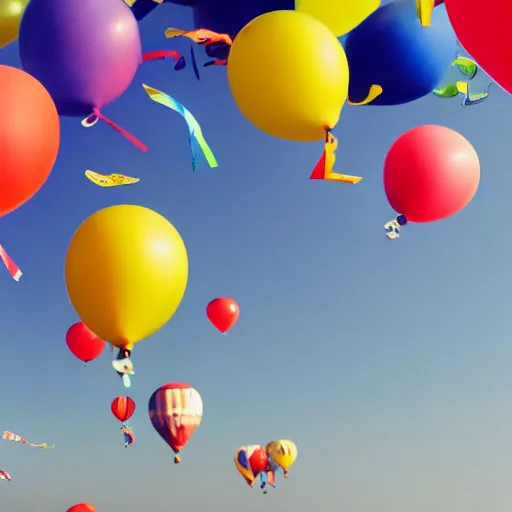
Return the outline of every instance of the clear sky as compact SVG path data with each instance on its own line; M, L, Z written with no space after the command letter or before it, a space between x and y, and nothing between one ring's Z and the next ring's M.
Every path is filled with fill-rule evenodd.
M297 512L452 512L504 512L510 509L512 346L510 341L511 245L509 233L512 146L509 140L511 100L497 87L481 105L462 109L459 100L443 100L432 96L405 106L373 108L345 107L336 134L340 137L337 170L365 177L358 186L309 181L309 174L321 152L321 144L298 144L270 138L249 125L236 110L228 89L224 68L208 68L198 83L189 69L175 74L168 62L144 64L127 94L104 110L106 115L145 141L151 149L144 155L103 124L84 130L79 119L62 119L62 144L57 164L47 184L33 200L1 222L0 241L25 273L19 284L0 271L2 312L0 429L14 431L30 440L57 444L53 452L0 442L0 468L11 472L13 482L0 485L1 512L62 512L78 501L92 502L100 512L178 511L247 512L290 510ZM118 423L110 414L110 401L126 391L111 367L109 351L85 369L66 349L65 332L77 318L66 296L62 266L69 240L78 225L94 211L120 202L147 205L168 218L181 233L189 250L190 278L185 298L172 321L152 338L138 345L134 354L137 373L130 393L138 407L132 422L138 441L125 451ZM395 138L411 126L438 123L460 131L473 143L481 158L482 182L476 198L459 216L431 225L409 225L395 244L385 239L383 224L394 216L382 189L383 156ZM183 462L175 467L172 452L153 430L146 413L149 396L160 384L183 380L198 389L204 399L204 420L183 453ZM247 486L233 466L233 452L240 445L266 442L277 437L294 439L300 455L287 482L280 478L277 489L265 496ZM179 116L149 100L140 86L142 82L172 94L196 115L221 167L191 170L187 128ZM145 50L170 48L162 33L167 26L190 27L192 19L187 9L164 5L140 24ZM207 302L220 294L235 297L242 309L239 324L223 339L204 316ZM117 172L142 178L136 186L99 189L84 178L85 168L105 174ZM16 44L2 51L1 63L19 66Z

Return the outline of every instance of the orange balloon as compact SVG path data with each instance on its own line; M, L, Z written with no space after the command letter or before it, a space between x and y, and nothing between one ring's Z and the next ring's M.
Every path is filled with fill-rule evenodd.
M2 118L0 125L0 216L4 216L21 206L34 196L47 180L56 160L60 142L60 123L58 113L52 98L40 82L22 70L0 64L0 110Z
M97 512L96 509L93 505L86 503L80 503L73 506L66 511L69 512Z

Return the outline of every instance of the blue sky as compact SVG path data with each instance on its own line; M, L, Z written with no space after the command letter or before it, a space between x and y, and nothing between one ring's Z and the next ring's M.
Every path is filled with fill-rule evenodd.
M512 413L510 404L512 345L510 341L510 264L512 249L509 234L512 147L505 134L511 130L509 98L497 87L482 105L463 109L458 102L429 96L415 103L391 108L345 107L336 133L340 141L337 163L339 171L365 176L362 183L354 187L308 180L322 144L298 144L270 138L249 125L237 111L229 93L224 69L209 68L198 83L189 69L175 74L168 62L144 64L127 94L103 112L149 145L149 153L140 153L104 124L85 131L77 119L62 119L62 146L55 169L41 192L25 206L1 221L0 241L25 273L19 284L2 273L0 303L2 314L0 426L32 440L56 443L54 452L0 442L0 468L10 472L14 480L1 486L0 509L7 512L64 511L79 500L93 503L100 512L161 511L296 511L405 512L509 510ZM64 291L63 264L68 241L81 221L98 209L118 203L142 204L162 213L179 229L190 253L190 279L185 298L171 323L135 349L136 376L131 393L138 407L132 422L138 442L125 451L117 421L110 415L110 401L125 390L112 370L108 351L85 369L65 348L65 331L77 319ZM481 157L482 177L479 193L463 213L440 223L408 226L399 242L388 242L382 225L393 217L382 187L382 165L388 147L405 129L428 123L443 124L463 133L473 144ZM182 465L174 466L172 452L152 429L147 414L148 397L160 384L182 380L197 388L204 399L204 421L184 451ZM300 452L288 481L279 480L277 489L265 497L248 488L231 463L234 450L242 444L264 443L274 438L292 438ZM191 170L187 130L179 116L149 101L141 87L142 82L171 94L194 113L220 163L220 168ZM191 26L187 9L165 5L141 24L145 51L170 48L162 33L167 26ZM240 321L227 337L221 337L205 319L206 303L220 294L235 297L241 308ZM84 169L141 177L137 186L98 189L83 177ZM1 63L19 66L16 44L2 51Z

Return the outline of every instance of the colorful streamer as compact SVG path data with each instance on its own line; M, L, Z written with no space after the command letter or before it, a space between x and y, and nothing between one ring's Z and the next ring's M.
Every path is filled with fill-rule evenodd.
M144 84L143 87L151 100L179 113L186 122L189 132L189 139L192 158L192 166L194 171L197 166L197 157L199 148L210 168L214 168L218 167L218 163L212 151L204 138L200 125L190 111L180 103L167 94Z

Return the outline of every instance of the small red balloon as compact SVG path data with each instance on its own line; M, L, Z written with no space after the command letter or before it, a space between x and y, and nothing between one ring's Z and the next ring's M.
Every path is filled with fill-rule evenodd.
M97 512L95 507L93 505L86 503L80 503L74 505L67 510L67 512Z
M480 177L480 165L478 155L470 142L457 132L446 127L434 125L424 125L412 129L401 135L392 145L386 157L384 167L384 186L386 195L391 206L395 211L405 216L409 222L423 223L436 221L458 213L470 202L478 189Z
M234 299L226 297L220 297L211 301L206 308L206 313L209 320L220 332L224 334L232 328L238 320L240 312L238 304Z
M112 401L111 406L111 412L117 419L123 423L129 420L133 415L135 411L136 407L134 400L129 397L125 396L118 396Z
M486 4L479 0L445 0L445 5L450 22L458 39L463 47L478 63L491 78L508 92L512 94L512 67L506 64L509 60L510 36L510 21L512 17L512 3L508 0L493 0Z
M97 336L82 322L79 322L72 325L68 330L66 334L66 343L70 351L80 360L86 363L98 357L103 351L106 345L105 341Z
M56 160L60 143L60 122L56 107L50 95L39 81L22 70L0 64L0 110L2 117L0 128L0 149L2 161L0 168L0 216L6 215L21 206L36 194L46 181Z

